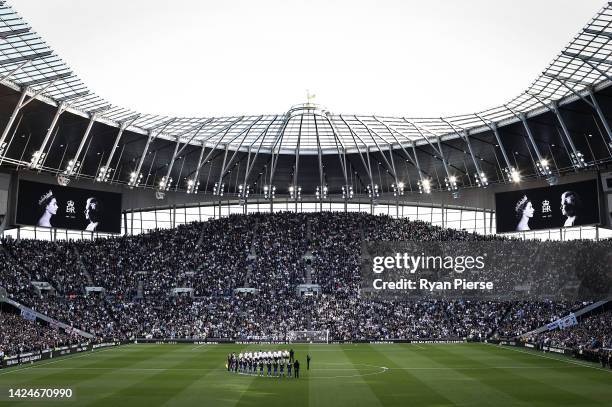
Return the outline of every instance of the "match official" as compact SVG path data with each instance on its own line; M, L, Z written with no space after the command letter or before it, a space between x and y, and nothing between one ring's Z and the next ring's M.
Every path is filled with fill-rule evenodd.
M296 359L293 365L294 369L294 376L295 378L299 378L299 371L300 365L298 360Z

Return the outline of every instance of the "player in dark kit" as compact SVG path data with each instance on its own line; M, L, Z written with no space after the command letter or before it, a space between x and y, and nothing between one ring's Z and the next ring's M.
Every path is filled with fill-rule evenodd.
M307 370L309 370L309 369L311 358L310 354L307 354Z
M289 354L289 358L290 362L293 362L294 360L294 353L293 349L290 349Z
M294 365L293 363L294 371L294 376L295 378L299 378L299 371L300 365L298 360L295 360Z

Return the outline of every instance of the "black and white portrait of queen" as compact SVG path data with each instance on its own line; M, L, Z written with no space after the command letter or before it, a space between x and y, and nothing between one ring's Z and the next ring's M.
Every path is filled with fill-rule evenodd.
M518 222L515 231L524 231L531 230L529 226L529 221L534 215L535 211L531 202L525 194L517 203L515 207L515 215Z
M46 227L53 227L51 222L51 218L57 214L58 206L57 200L50 189L47 193L40 197L38 204L39 218L37 222L37 226Z

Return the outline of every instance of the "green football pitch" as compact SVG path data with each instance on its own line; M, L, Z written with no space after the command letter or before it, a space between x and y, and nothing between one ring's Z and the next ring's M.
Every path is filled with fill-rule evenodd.
M249 350L285 349L284 345L150 345L141 344L111 348L0 370L0 405L83 406L348 406L563 406L612 406L612 371L589 363L554 355L484 344L388 344L292 345L302 366L301 379L255 377L226 372L225 365L227 352ZM37 401L8 399L8 390L19 388L71 388L74 392L72 401ZM306 370L305 356L308 351L312 357L310 370Z

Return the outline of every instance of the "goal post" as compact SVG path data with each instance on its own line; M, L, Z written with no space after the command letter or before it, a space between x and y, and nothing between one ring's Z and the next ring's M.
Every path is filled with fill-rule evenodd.
M287 338L288 342L293 343L329 343L329 330L303 330L301 331L288 331Z

